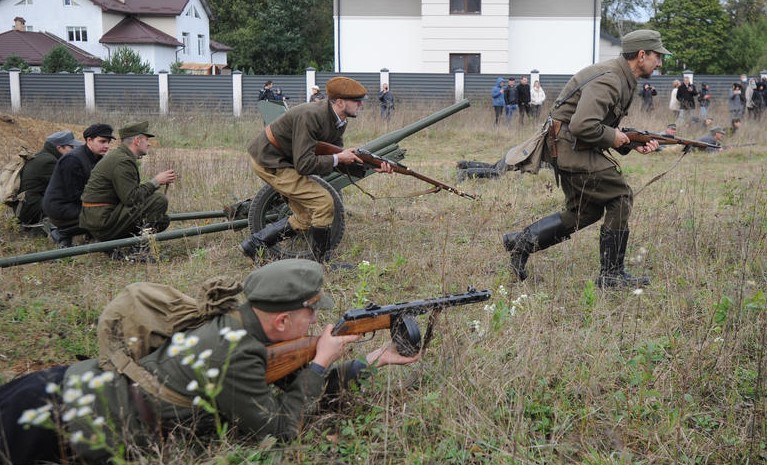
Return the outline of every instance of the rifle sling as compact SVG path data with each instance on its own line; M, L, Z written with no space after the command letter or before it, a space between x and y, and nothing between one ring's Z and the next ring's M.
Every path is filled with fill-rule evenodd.
M692 147L688 145L684 149L681 154L671 167L665 171L655 176L637 191L634 195L634 197L638 196L643 190L663 177L670 172L675 169L691 149Z
M357 184L351 176L347 173L346 175L352 185L358 189L373 200L380 199L411 198L434 193L438 192L443 189L439 186L435 186L429 189L423 191L419 191L413 192L409 194L398 196L377 197L373 195L367 191Z

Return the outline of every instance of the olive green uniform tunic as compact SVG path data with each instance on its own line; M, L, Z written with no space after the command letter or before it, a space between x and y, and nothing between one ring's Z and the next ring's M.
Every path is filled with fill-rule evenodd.
M620 57L615 59L587 67L575 74L561 92L559 98L564 98L580 85L584 86L552 113L552 118L563 123L557 137L558 157L556 161L566 199L566 205L561 217L564 224L572 232L594 223L605 215L604 227L614 230L626 230L633 201L633 194L620 171L619 163L609 152L615 137L614 129L628 112L633 96L636 92L637 82L626 60ZM588 82L584 83L594 76L599 76Z
M278 146L271 144L264 130L251 141L248 147L254 171L260 177L288 199L288 204L293 214L289 219L291 227L295 230L306 230L310 227L327 227L332 224L334 213L333 199L327 191L306 177L313 175L323 176L331 173L334 167L332 156L315 156L315 145L320 141L342 146L346 124L340 122L329 100L303 104L292 108L269 125Z
M147 224L159 231L166 229L170 223L167 214L168 204L166 196L156 190L160 187L153 179L141 184L137 159L124 144L109 152L93 170L83 192L82 199L84 205L80 215L80 226L86 229L96 238L101 241L128 237L139 232L138 230L143 224ZM97 206L85 206L88 204L104 204Z
M15 210L16 217L23 224L31 224L38 223L45 216L42 209L42 200L46 189L55 169L57 162L61 155L56 149L56 145L46 141L42 150L24 165L20 175L20 183L19 196L21 200Z

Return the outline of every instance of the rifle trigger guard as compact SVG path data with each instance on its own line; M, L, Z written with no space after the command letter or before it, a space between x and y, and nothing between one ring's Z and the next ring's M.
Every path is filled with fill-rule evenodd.
M390 330L392 340L398 353L403 356L410 357L417 355L421 348L421 335L419 327L415 319L412 315L403 315L395 318L392 322Z

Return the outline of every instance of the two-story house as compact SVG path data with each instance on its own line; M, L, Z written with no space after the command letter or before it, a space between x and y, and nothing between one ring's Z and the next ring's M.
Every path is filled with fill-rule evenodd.
M375 72L385 67L394 72L446 73L461 68L470 73L522 74L535 69L548 74L569 74L600 60L600 0L594 0L360 0L334 0L335 48L336 72Z
M217 74L226 68L228 47L210 40L210 27L211 10L206 0L0 0L0 18L25 18L27 31L44 32L55 35L82 50L101 59L108 59L113 51L120 47L128 47L138 52L154 71L169 70L173 62L182 62L190 69L207 71Z

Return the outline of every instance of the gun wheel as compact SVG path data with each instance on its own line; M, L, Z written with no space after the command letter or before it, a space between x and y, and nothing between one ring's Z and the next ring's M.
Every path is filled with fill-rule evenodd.
M257 193L251 202L248 215L249 232L254 233L259 231L269 224L291 215L286 198L269 185L265 185ZM286 239L269 248L269 254L273 259L296 258L312 258L310 239L307 235L299 234L292 238ZM331 228L329 250L334 250L341 242L345 229L344 209L342 198L332 185L320 177L316 176L310 176L311 180L318 183L331 194L334 204L334 218Z

